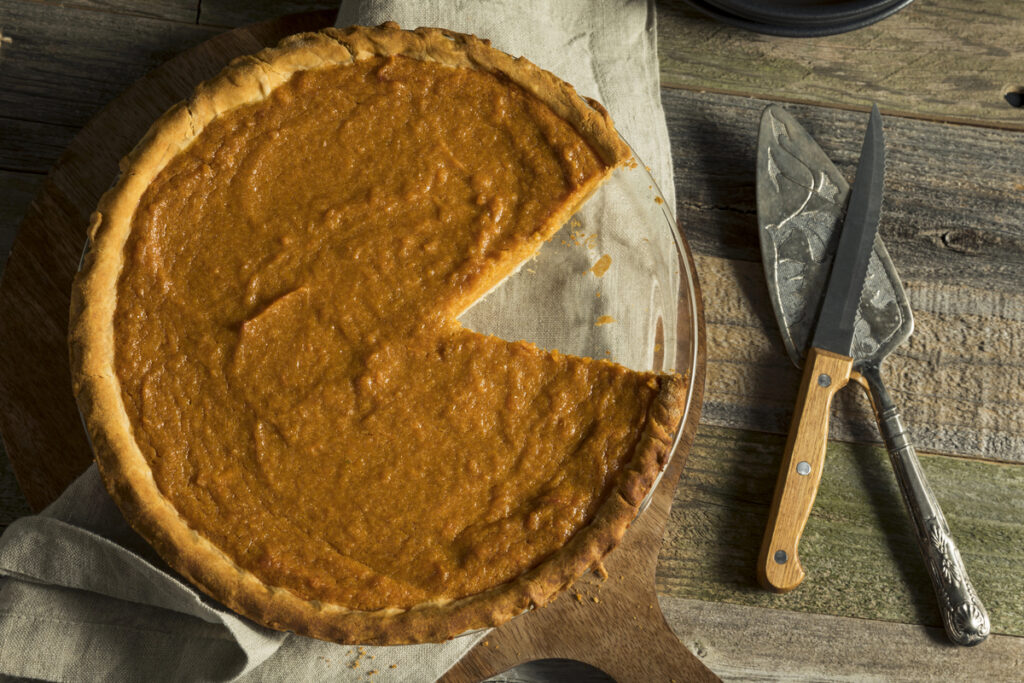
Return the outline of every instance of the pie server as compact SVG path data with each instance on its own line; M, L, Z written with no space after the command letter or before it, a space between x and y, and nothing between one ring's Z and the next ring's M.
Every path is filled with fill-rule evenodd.
M858 226L872 234L876 228L884 158L880 117L874 109L862 153L852 200L850 187L811 136L779 105L769 105L762 114L758 144L757 199L762 254L770 295L785 346L793 362L801 366L812 335L818 340L816 325L835 321L835 311L826 316L834 260L841 264L848 281L858 255L847 245L837 260L840 239L855 225L842 223L848 199L852 221L875 220L875 226ZM900 416L881 378L880 367L885 357L912 335L913 315L898 275L882 241L875 235L867 256L866 269L852 314L853 325L848 358L852 367L849 378L860 384L868 393L939 602L942 620L953 643L973 646L986 638L990 630L989 618L972 585L941 510L927 482ZM798 401L805 403L810 394L825 399L812 426L796 412L757 569L763 585L777 591L793 590L805 576L795 552L820 482L828 427L828 405L843 378L830 376L829 386L821 386L809 361ZM793 458L796 433L813 434L813 449ZM809 360L822 354L808 352Z

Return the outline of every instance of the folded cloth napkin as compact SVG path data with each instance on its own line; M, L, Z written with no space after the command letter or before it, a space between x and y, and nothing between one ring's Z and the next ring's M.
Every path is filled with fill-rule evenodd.
M442 644L366 648L343 646L265 629L209 600L172 572L128 526L105 491L93 466L41 515L15 520L0 539L0 675L64 681L118 680L123 681L187 680L191 681L366 680L369 670L377 670L374 680L426 681L438 678L482 637L482 633L468 634ZM381 2L346 2L339 13L338 25L376 25L392 19L404 27L441 26L490 38L496 48L525 57L574 84L580 93L599 100L609 109L618 127L659 182L670 207L675 205L667 129L660 101L653 2L586 0L552 4L545 0L388 0Z

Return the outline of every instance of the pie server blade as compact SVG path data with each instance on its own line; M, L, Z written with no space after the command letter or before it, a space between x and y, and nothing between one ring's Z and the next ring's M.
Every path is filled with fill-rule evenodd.
M773 103L762 114L758 144L756 187L761 251L771 299L786 350L796 366L803 363L832 264L851 187L814 140L785 109ZM863 292L856 315L851 354L855 363L852 378L864 387L868 393L905 502L937 597L946 631L954 644L975 645L986 638L990 630L989 618L972 585L941 510L927 482L898 411L884 385L880 371L883 359L911 336L914 318L900 278L881 239L875 238Z

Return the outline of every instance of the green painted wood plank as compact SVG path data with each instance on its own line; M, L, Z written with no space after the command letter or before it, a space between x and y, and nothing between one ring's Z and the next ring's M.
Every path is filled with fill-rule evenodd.
M702 426L678 488L659 563L657 586L660 593L675 597L940 627L941 622L930 584L884 449L832 442L829 446L821 487L799 549L807 577L798 589L782 596L765 591L756 584L755 565L784 443L783 436ZM1024 466L922 455L922 464L947 517L973 581L991 616L994 633L1024 636Z
M916 2L899 13L872 26L841 35L801 39L761 35L723 25L687 7L682 0L672 0L658 3L658 35L663 85L690 89L719 91L787 101L807 102L866 110L874 100L884 112L943 121L957 121L1013 129L1024 129L1024 110L1009 106L1004 94L1024 86L1020 65L1024 59L1024 4L997 0Z
M667 620L685 645L725 681L904 681L910 683L936 683L1019 680L1024 665L1024 637L993 635L980 647L958 648L950 645L943 630L904 624L683 599L663 596L658 600Z

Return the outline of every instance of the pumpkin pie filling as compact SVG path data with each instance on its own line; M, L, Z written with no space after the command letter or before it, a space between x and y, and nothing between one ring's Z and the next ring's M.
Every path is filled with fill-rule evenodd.
M558 548L591 517L616 472L631 458L657 382L608 363L558 355L461 329L453 317L537 246L551 232L550 218L568 201L604 175L606 167L575 130L535 99L487 74L393 57L369 59L348 67L300 72L265 101L222 116L166 167L144 196L136 213L119 288L115 325L117 370L135 435L161 488L191 525L267 583L362 610L410 606L430 597L460 598L513 579Z

